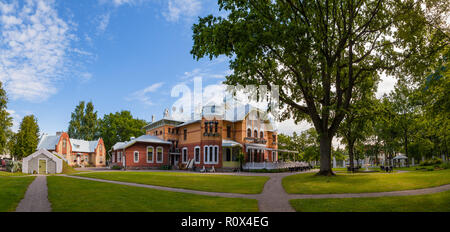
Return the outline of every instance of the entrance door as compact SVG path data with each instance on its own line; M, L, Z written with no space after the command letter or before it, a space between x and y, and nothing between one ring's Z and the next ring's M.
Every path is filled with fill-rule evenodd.
M41 174L46 174L47 165L47 161L44 159L39 159L39 164L38 173Z
M178 166L179 155L174 155L174 166Z

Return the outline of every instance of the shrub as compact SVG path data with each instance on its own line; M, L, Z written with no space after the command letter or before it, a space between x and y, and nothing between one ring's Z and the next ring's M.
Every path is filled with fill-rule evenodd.
M6 164L6 170L9 172L21 172L22 170L22 162L18 161L8 161Z
M420 164L418 165L423 166L431 166L438 165L442 164L442 160L438 158L435 157L435 158L428 160L427 160L420 162Z
M119 167L121 166L115 165L110 168L113 170L120 170L123 168Z
M158 169L163 170L170 170L171 169L170 165L163 165Z

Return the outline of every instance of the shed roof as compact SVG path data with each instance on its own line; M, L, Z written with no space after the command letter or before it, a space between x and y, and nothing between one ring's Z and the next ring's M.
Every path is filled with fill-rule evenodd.
M43 134L38 144L37 149L37 150L44 149L51 150L55 150L55 147L58 143L60 139L61 135L53 135Z
M171 142L163 140L156 136L148 135L143 135L139 137L131 140L132 141L120 142L116 143L113 147L112 149L114 150L123 149L128 147L136 143L137 142L151 143L164 144L172 144Z

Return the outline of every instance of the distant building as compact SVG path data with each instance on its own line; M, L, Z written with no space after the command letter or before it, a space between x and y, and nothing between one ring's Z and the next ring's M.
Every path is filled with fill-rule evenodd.
M235 108L227 110L215 105L204 106L200 117L196 120L182 121L171 118L166 109L162 119L152 122L144 127L147 135L128 141L115 144L111 150L112 165L125 166L129 168L149 168L164 165L170 165L174 167L185 166L189 164L198 168L208 168L233 169L239 167L238 156L240 152L244 153L245 162L261 163L268 162L274 162L278 160L277 132L273 128L271 121L267 117L267 112L252 108L248 105L241 109Z
M43 148L51 152L55 152L59 154L64 158L67 159L69 165L72 166L78 165L79 166L90 166L101 167L105 166L105 160L106 162L105 153L106 155L105 148L102 138L92 141L88 141L76 139L71 139L67 133L63 132L57 132L56 135L50 135L44 134L41 138L37 148L38 150Z

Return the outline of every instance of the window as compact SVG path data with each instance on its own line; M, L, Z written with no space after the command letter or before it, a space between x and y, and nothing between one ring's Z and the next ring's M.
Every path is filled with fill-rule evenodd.
M121 158L122 154L120 153L123 153L119 151L117 155L117 162L121 162L121 161L122 156Z
M231 138L231 127L229 124L227 127L227 137L230 138Z
M257 130L254 130L254 137L257 138L258 137L258 133Z
M210 163L214 162L213 159L213 148L211 145L209 148L209 155L208 153L209 157L209 161Z
M62 143L63 147L63 150L66 150L66 141L67 140L63 139L63 145Z
M219 132L218 131L218 122L216 122L218 121L214 122L215 126L215 133Z
M219 158L218 149L220 147L216 146L214 148L214 163L218 163L218 156Z
M251 130L249 127L247 130L247 137L249 137L250 139L251 135Z
M139 162L139 153L140 152L136 151L134 153L134 162L137 163Z
M195 163L200 163L200 147L196 146L194 150L195 150Z
M212 126L213 122L211 122L213 121L209 122L210 131L212 134L213 130L213 124Z
M276 143L276 135L272 135L273 141L273 143Z
M157 147L157 163L163 163L163 148L161 147Z
M182 162L185 163L187 162L188 158L188 148L183 148L182 153Z
M116 153L114 151L112 154L111 160L112 158L112 163L116 163L115 162Z
M260 133L260 138L263 139L264 137L264 132L262 130Z
M208 152L209 154L208 146L204 146L204 163L209 163L209 155Z
M272 151L272 162L275 162L276 160L276 152L274 151Z
M205 133L208 133L208 122L205 121L204 125L205 123Z
M153 163L153 160L154 148L150 146L148 147L147 148L147 163Z
M171 130L172 129L168 128L168 132L170 135Z
M187 129L184 129L183 133L185 134L183 134L184 140L187 140Z

